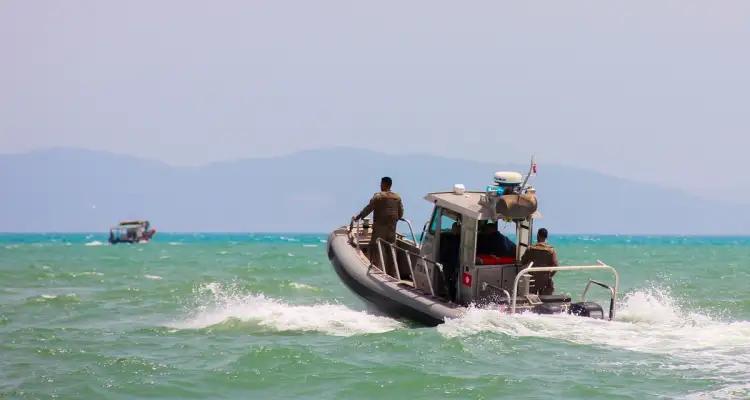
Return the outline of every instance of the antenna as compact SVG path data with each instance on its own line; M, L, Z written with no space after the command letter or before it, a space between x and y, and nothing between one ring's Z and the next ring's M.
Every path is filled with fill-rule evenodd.
M527 186L526 185L531 175L536 173L536 165L534 155L532 155L529 168L529 171L526 176L521 186L521 190L525 190Z

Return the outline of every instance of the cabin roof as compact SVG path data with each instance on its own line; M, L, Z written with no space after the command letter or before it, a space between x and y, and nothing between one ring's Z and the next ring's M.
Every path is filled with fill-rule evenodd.
M453 192L440 192L428 193L425 197L425 199L439 206L469 217L478 220L494 220L500 217L483 199L487 192L475 191L467 191L462 194L456 194ZM532 218L537 219L543 217L539 211L536 211L532 214Z
M136 225L144 225L149 222L145 220L134 220L130 221L123 221L119 223L119 226Z
M430 193L425 196L425 199L439 206L470 217L474 219L481 220L494 219L496 215L493 209L481 201L486 192L473 192L467 191L462 194L456 194L453 192L442 192Z

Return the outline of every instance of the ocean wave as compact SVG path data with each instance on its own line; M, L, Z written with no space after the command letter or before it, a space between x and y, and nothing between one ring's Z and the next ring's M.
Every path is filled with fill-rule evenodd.
M43 294L27 299L27 301L37 303L65 303L78 302L79 299L76 293L71 293L67 294L63 294L59 295L53 294Z
M706 398L712 398L722 393L734 393L728 389L738 381L750 381L750 321L725 321L714 319L710 315L681 307L668 291L660 288L650 288L631 292L624 296L618 307L615 321L598 320L567 315L540 315L528 313L515 315L502 314L495 309L471 308L461 318L450 320L436 328L440 334L449 338L464 337L487 333L503 334L513 337L537 337L607 348L615 348L637 352L665 355L677 365L702 371L707 379L716 379L727 384Z
M277 331L314 331L336 336L348 336L372 333L381 333L393 330L403 326L400 322L386 317L376 316L363 312L352 310L342 305L334 304L294 305L259 294L244 294L232 286L227 287L219 283L212 283L198 287L198 295L203 298L201 303L191 315L183 321L168 324L168 327L178 329L205 329L235 320L253 323L261 327Z
M97 246L101 246L105 243L95 240L93 241L92 241L85 243L85 246L93 247Z
M682 398L686 400L711 400L722 399L733 400L746 399L750 398L750 383L744 382L739 382L726 385L718 389L705 391L702 391L689 394Z
M145 273L144 278L152 280L160 280L164 279L162 277L157 275L152 275L146 274Z
M104 274L100 272L94 271L83 271L85 272L73 273L69 273L70 277L76 278L82 276L103 276Z
M295 289L306 290L311 290L315 291L319 290L318 288L313 286L302 283L293 282L289 282L288 286Z

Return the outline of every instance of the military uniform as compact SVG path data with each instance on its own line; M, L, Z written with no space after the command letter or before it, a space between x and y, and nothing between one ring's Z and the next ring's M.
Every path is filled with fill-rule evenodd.
M404 210L400 196L396 193L391 191L382 191L374 194L368 204L355 218L360 219L364 218L372 212L374 218L372 235L368 251L370 259L377 265L382 265L376 255L378 253L377 246L377 239L381 238L386 241L391 242L395 242L396 238L396 226L399 219L403 217Z
M534 262L532 269L535 267L558 266L557 256L554 248L545 242L538 242L527 249L522 258L522 264L526 265L530 262ZM531 272L534 281L530 287L530 292L542 295L551 295L554 291L554 285L551 278L555 275L555 270L550 272Z

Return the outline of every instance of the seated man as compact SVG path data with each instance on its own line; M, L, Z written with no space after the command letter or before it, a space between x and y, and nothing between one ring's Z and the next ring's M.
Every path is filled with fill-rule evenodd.
M498 231L497 223L488 223L480 226L480 232L477 238L477 255L493 255L499 257L515 257L516 251L516 244Z
M528 265L531 261L535 262L532 267L558 266L558 262L556 253L553 247L546 243L548 232L545 228L538 229L537 239L537 243L529 247L524 254L521 261L524 266ZM550 272L531 272L534 281L530 287L530 293L541 295L551 295L554 291L554 285L552 279L556 271Z

